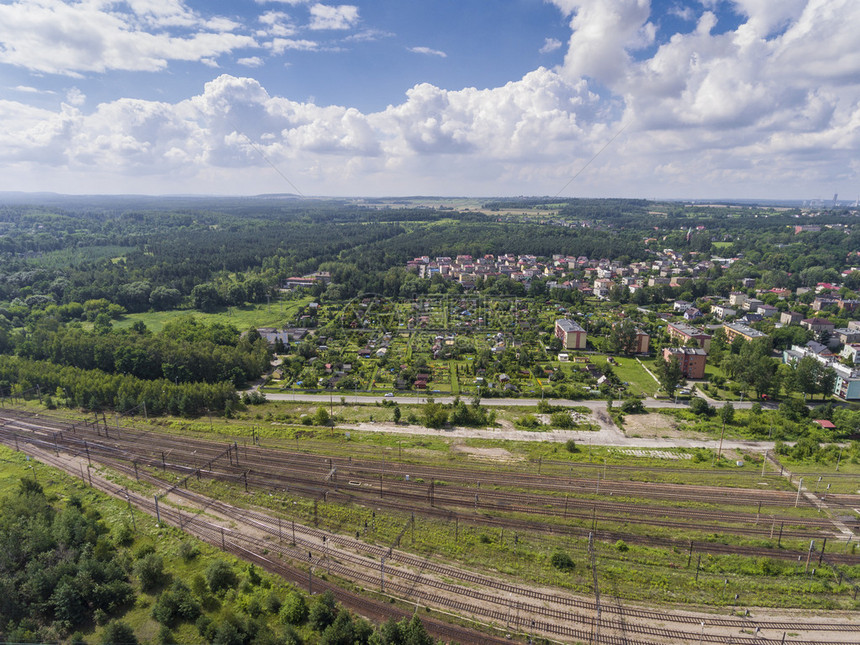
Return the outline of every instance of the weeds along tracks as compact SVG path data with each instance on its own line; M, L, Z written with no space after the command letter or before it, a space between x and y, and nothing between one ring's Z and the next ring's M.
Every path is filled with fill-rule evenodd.
M250 447L243 449L218 442L159 434L70 423L43 416L21 415L6 410L4 431L42 441L46 446L63 444L69 450L95 457L126 460L136 465L169 469L173 472L235 482L241 476L248 485L264 489L288 490L292 493L344 503L349 502L368 504L443 518L462 517L465 521L532 531L583 534L587 529L527 520L517 517L491 517L485 513L502 512L581 520L582 525L591 522L598 538L661 546L686 547L686 542L625 531L600 530L595 524L631 524L772 538L776 529L783 530L783 537L815 538L830 524L823 519L708 511L704 516L696 509L680 509L567 497L529 494L441 485L407 482L387 464L352 464L348 461ZM782 549L723 545L696 541L697 551L794 558L798 553ZM436 469L440 481L449 481L451 472ZM344 470L331 479L325 477L338 469ZM382 498L377 482L380 477L383 482ZM705 524L703 517L722 522ZM836 556L842 563L855 560ZM778 522L789 527L780 529Z
M230 517L240 527L237 531L208 521L199 514L189 515L163 504L160 511L162 520L301 584L306 573L280 561L284 557L307 562L309 567L326 568L338 576L373 588L379 580L365 557L320 545L321 538L326 537L339 546L369 550L374 555L388 553L392 559L427 571L428 563L421 559L303 526L298 527L300 537L290 546L281 544L280 527L274 528L277 520L261 512L238 508L182 489L174 491L180 496ZM597 643L630 643L649 643L645 638L656 638L651 642L777 643L775 639L749 638L673 629L635 622L639 620L696 624L702 619L690 616L681 619L661 612L629 610L604 605L604 611L618 609L619 619L596 618L546 606L547 601L557 604L564 601L553 595L524 588L441 565L435 572L451 576L459 573L466 582L539 600L540 604L517 601L514 632L541 633ZM425 576L389 567L386 592L409 602L430 604L510 626L514 622L512 605L495 594L432 580L442 593L424 590L429 583ZM857 628L851 624L761 622L733 619L715 619L707 617L708 628L720 626L735 629L785 629L803 631L853 631ZM317 579L313 582L318 590L331 588L343 603L365 614L382 619L410 614ZM474 633L459 627L429 624L431 633L464 642L501 643L502 639ZM121 499L125 499L151 514L155 513L154 501L97 478L97 487ZM36 447L39 458L69 470L69 465ZM262 527L273 539L255 538L250 532L259 532ZM577 605L593 613L597 606L586 602ZM819 642L792 639L792 643ZM278 556L277 560L267 556L270 552Z
M282 561L266 557L264 551L271 549L272 545L245 536L239 531L224 528L217 525L162 504L158 511L164 523L175 526L200 539L282 576L301 587L307 579L307 572ZM409 619L414 613L411 609L398 607L388 602L376 600L319 578L314 578L313 585L315 592L332 591L339 602L366 617L381 621L391 618L398 620L404 618ZM501 645L511 641L439 620L429 616L422 616L422 620L430 633L437 637L467 644L482 644ZM156 513L154 500L96 477L91 481L94 487L134 506L154 517ZM36 449L37 457L45 463L67 471L70 475L76 475L67 463L43 450Z

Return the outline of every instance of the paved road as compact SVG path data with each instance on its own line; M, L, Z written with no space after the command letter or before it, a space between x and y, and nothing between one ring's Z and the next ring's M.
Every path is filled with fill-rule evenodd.
M454 402L455 396L396 396L391 397L358 395L337 393L329 394L285 393L267 393L263 394L270 400L325 403L333 402L339 403L342 397L348 403L375 403L388 400L403 404L426 403L428 397L437 402L448 404ZM488 407L536 406L542 399L512 398L482 398L481 404ZM570 407L577 406L586 407L594 411L607 409L607 402L600 400L573 401L566 399L544 399L549 405ZM646 398L643 402L647 408L688 408L689 404L679 400L678 404L669 400ZM751 401L733 402L735 409L749 409L752 405ZM723 402L705 398L713 405L721 406ZM467 396L460 399L468 403L471 399ZM763 404L764 407L776 407L771 404Z

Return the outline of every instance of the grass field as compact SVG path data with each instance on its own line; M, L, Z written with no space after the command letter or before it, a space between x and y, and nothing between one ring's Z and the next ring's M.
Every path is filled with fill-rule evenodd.
M619 365L614 366L614 371L621 381L630 383L630 389L634 395L640 395L653 396L659 388L659 384L652 378L641 364L634 358L624 358L620 357L615 359ZM653 361L649 364L653 367Z
M269 304L247 305L240 307L232 307L213 313L206 313L195 310L181 310L128 314L113 324L117 328L127 328L137 321L143 321L149 330L157 333L161 331L166 323L177 318L189 315L193 315L196 319L206 323L217 322L230 324L242 331L252 327L284 327L297 311L312 301L310 297L297 300L283 300Z

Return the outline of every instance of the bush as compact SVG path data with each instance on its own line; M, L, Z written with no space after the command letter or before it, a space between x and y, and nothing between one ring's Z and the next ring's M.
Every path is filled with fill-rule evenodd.
M704 399L697 397L693 397L690 403L690 411L700 416L711 416L714 410Z
M615 549L620 552L626 552L629 550L629 546L622 540L619 539L616 543L615 545Z
M276 593L272 592L267 596L266 601L266 610L271 614L277 614L281 608L282 604L280 598Z
M203 639L207 641L212 641L214 638L216 628L211 618L210 618L204 614L197 619L195 626L198 632Z
M127 624L121 621L112 621L105 627L100 640L101 645L138 645L139 642L132 628Z
M551 557L550 561L553 567L561 571L570 571L575 568L575 564L570 556L566 553L561 551L556 551Z
M142 590L146 591L150 591L156 588L163 583L164 579L163 562L162 558L154 553L149 553L141 558L135 563L134 572L140 583Z
M567 429L572 428L576 425L568 411L561 411L557 412L553 412L550 417L551 426L563 429Z
M173 626L181 620L190 621L196 620L201 614L201 607L192 595L190 590L182 581L177 580L159 596L152 610L152 615L154 619L166 626Z
M172 633L170 629L167 625L162 624L157 634L156 642L160 645L170 645L176 642Z
M192 560L199 554L199 550L198 546L194 543L190 541L183 541L180 545L179 550L179 554L182 559L186 561Z
M127 546L131 544L135 538L131 527L125 523L116 528L114 535L114 542L119 546Z
M300 637L294 628L288 625L284 629L282 634L283 640L283 645L302 645L302 641Z
M645 409L643 404L641 400L637 399L626 399L622 404L621 411L626 414L641 414L645 413Z
M216 594L220 591L236 587L238 583L238 578L236 574L228 563L222 560L216 560L206 569L205 576L208 585L211 591Z
M532 429L540 427L542 424L538 418L531 414L526 414L514 423L516 426L527 429Z
M335 621L338 612L336 604L333 594L329 591L326 592L316 597L312 605L308 614L308 619L314 630L322 632Z
M83 633L79 631L75 631L69 638L69 645L87 645L85 638Z
M308 618L308 608L303 595L295 591L291 591L287 596L284 601L279 613L279 617L282 623L289 625L300 625Z
M568 439L565 444L566 450L570 453L574 453L578 452L578 448L574 439Z

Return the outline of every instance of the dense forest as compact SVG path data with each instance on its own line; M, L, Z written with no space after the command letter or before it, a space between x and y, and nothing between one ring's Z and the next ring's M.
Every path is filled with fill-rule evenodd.
M125 522L110 527L95 503L87 503L74 492L63 499L46 491L34 477L21 479L16 490L0 498L0 641L10 643L68 642L79 645L88 643L136 645L140 640L127 616L134 616L139 627L143 607L160 627L155 643L174 643L174 631L190 625L197 637L191 642L245 645L300 644L306 641L324 644L433 645L419 618L374 626L338 605L330 591L310 598L294 587L281 584L276 588L251 565L240 567L220 557L203 557L200 545L189 539L180 540L142 521L139 529ZM185 580L172 568L195 572Z

